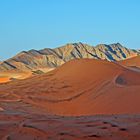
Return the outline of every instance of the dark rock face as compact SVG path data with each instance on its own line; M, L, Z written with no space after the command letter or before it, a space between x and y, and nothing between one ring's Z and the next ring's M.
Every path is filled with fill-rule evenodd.
M37 50L24 51L9 59L5 61L0 64L0 71L14 70L31 71L38 70L41 68L55 68L59 66L72 59L85 58L101 59L111 61L117 61L126 59L138 55L139 51L128 49L124 47L120 44L118 43L109 45L101 44L94 47L86 44L80 43L70 43L72 44L67 44L61 47L53 49L48 48L41 50L37 51Z

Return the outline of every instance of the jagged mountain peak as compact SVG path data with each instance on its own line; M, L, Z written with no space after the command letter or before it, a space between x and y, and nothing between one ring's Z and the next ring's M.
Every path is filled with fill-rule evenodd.
M72 59L84 58L97 59L105 59L109 61L117 61L126 59L131 57L136 56L139 54L139 51L128 49L119 43L109 44L111 45L101 44L97 45L94 47L90 45L80 42L76 43L69 43L64 45L57 48L51 49L52 48L47 48L40 50L34 50L34 49L27 51L23 51L18 54L12 58L9 59L5 61L0 64L0 70L3 71L11 70L12 69L26 71L31 71L38 70L43 68L44 69L55 68L59 66Z

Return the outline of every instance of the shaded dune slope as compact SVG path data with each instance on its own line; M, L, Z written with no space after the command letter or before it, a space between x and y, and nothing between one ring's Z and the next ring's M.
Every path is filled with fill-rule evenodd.
M78 60L73 60L66 63L60 67L46 74L39 75L31 78L19 81L15 81L8 83L0 85L0 91L1 101L15 101L27 103L37 107L46 111L49 113L61 115L70 115L74 116L81 115L106 114L131 114L140 113L140 108L139 110L140 102L140 73L126 68L116 63L101 60L85 59L76 59Z

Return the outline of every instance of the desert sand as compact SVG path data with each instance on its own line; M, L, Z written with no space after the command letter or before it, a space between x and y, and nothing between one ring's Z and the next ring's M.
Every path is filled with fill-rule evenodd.
M43 114L39 114L13 113L8 112L4 114L0 113L0 120L1 118L0 125L0 139L3 140L86 140L139 140L140 136L140 116L138 115L119 115L103 116L95 115L97 116L75 117L71 117L51 116Z
M22 80L18 80L6 83L2 83L0 86L0 109L1 107L0 116L0 138L4 140L12 140L23 139L30 140L35 139L40 140L50 139L54 140L65 139L80 139L96 139L107 140L111 139L124 140L136 140L140 138L140 108L139 110L140 102L140 72L126 67L121 64L101 60L85 59L78 59L74 60L71 60L60 67L46 74L38 75Z
M134 57L121 61L119 61L119 63L125 66L132 67L136 68L134 67L140 68L140 55Z
M15 80L25 79L32 76L32 73L30 72L25 72L15 71L9 70L11 71L0 72L0 83L4 83L9 82Z
M6 76L2 77L4 76L0 77L0 83L5 83L10 81L10 77Z

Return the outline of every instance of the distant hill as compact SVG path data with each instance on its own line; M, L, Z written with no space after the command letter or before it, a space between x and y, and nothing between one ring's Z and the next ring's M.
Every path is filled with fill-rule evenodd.
M17 71L37 71L39 70L45 72L49 70L53 69L59 66L72 59L82 58L101 59L111 61L118 61L130 58L138 55L139 51L134 50L123 47L120 43L110 44L111 45L101 44L94 47L87 44L79 43L71 43L54 49L46 48L42 50L33 50L25 51L21 52L15 56L7 60L0 63L0 71L16 70Z

